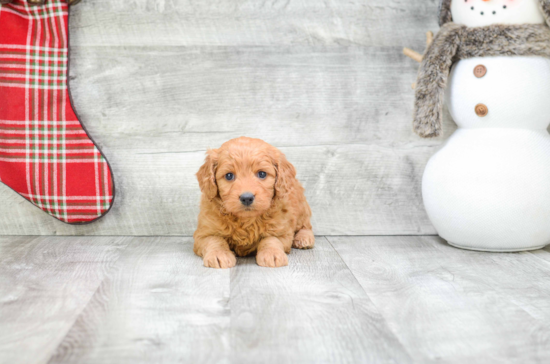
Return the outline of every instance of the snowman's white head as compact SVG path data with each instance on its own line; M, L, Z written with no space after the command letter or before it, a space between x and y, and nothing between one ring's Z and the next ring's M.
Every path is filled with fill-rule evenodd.
M550 12L550 0L442 0L441 5L440 18L440 22L444 23L451 20L456 23L472 27L486 26L494 24L544 24L550 15L542 12Z

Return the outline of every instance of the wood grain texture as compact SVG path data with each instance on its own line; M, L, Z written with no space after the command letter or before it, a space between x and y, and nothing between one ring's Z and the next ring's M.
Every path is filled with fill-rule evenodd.
M167 237L1 237L0 245L0 363L102 363L366 363L549 363L550 357L550 249L515 254L471 252L450 247L437 237L328 237L317 237L317 246L312 250L291 252L288 267L272 269L258 267L252 258L239 258L237 266L229 271L202 268L202 260L193 254L191 238Z
M550 287L547 280L550 275L550 248L534 252L508 254L472 252L453 248L437 237L329 237L330 241L359 281L392 330L416 362L423 363L546 363L550 361Z
M96 0L92 2L82 2L78 8L73 8L72 30L81 30L74 35L76 42L86 46L227 46L290 45L294 46L311 45L329 45L346 46L352 44L368 46L394 46L398 44L418 45L420 51L424 49L426 28L437 29L437 1L429 0L416 1L404 0L358 0L206 0L130 0L124 1Z
M85 309L68 332L48 363L203 363L221 363L229 352L229 330L230 320L229 303L230 271L203 268L201 259L192 253L192 240L188 238L149 238L133 238L121 257L114 272L104 279Z
M330 244L323 238L318 238L314 249L302 251L293 250L289 257L289 267L267 269L256 266L254 257L238 259L238 267L232 270L231 289L232 346L234 363L411 363L409 355L391 331L370 299Z
M74 8L71 15L71 83L76 107L85 125L113 165L117 189L117 200L111 213L99 222L83 227L66 226L43 213L5 187L0 187L0 235L192 235L198 212L199 191L194 175L202 162L205 150L242 135L261 138L282 149L297 168L313 210L314 232L325 235L356 235L435 234L423 208L420 193L422 172L428 159L455 127L447 117L446 135L436 140L420 140L411 130L413 95L410 85L416 78L417 64L400 54L404 45L420 50L425 47L425 30L436 30L436 2L400 0L376 1L280 1L103 0L83 2Z
M57 238L53 237L0 237L0 363L46 363L98 289L103 280L116 263L128 239L120 238L108 238L94 239L78 237Z
M231 270L216 270L202 267L202 260L192 253L191 238L162 237L137 237L118 239L102 237L86 238L56 237L52 238L0 238L0 246L19 250L1 270L2 280L9 278L12 284L0 292L0 326L2 330L0 362L24 364L31 363L263 363L412 363L409 354L391 331L377 309L333 248L324 238L320 237L314 250L291 252L289 267L274 269L262 268L256 265L253 258L239 258L237 267ZM115 256L97 253L92 264L90 255L107 247L119 253ZM65 277L61 289L54 290L54 276ZM12 293L31 290L26 299L35 303L30 304ZM79 306L78 313L67 307L68 301ZM53 243L59 247L56 255L51 253ZM85 298L82 302L74 296L77 292ZM84 264L87 274L79 274Z

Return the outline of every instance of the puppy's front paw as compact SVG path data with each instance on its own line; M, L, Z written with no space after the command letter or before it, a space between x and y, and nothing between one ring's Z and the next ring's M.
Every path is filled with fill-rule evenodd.
M261 250L257 252L256 260L258 265L264 267L272 267L270 268L288 266L288 258L286 254L283 250L275 248L267 248Z
M312 231L313 230L309 230L303 229L296 234L294 238L292 247L298 249L312 249L315 243L315 237Z
M234 254L230 251L221 250L212 251L205 254L203 261L205 267L220 269L225 269L234 267L236 264L236 258Z

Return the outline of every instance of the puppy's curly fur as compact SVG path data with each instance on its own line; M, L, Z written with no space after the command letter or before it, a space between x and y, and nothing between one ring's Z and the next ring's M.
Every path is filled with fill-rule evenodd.
M256 261L260 266L273 267L288 265L287 255L292 247L303 249L312 248L315 241L310 221L311 211L304 194L304 189L296 178L296 171L294 167L279 150L259 139L242 137L225 142L219 149L209 150L204 164L196 174L202 193L198 227L194 235L194 252L202 257L206 267L219 268L230 268L236 264L235 252L238 256L246 256L256 252ZM240 201L240 197L246 193L254 195L254 202L248 207Z

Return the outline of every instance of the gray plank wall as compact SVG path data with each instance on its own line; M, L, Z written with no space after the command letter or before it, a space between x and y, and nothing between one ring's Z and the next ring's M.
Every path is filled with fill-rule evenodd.
M77 110L87 128L109 159L114 169L118 192L116 206L105 219L85 227L68 226L49 217L4 186L0 186L0 235L191 235L195 229L200 193L194 175L202 162L205 150L242 135L261 138L281 148L296 166L314 213L314 231L320 235L368 235L435 234L423 208L421 197L421 176L427 160L455 128L447 114L445 136L432 140L421 140L411 132L412 88L418 65L401 54L403 45L424 51L426 30L438 30L436 20L437 0L269 0L86 0L72 9L70 29L71 39L71 87Z

